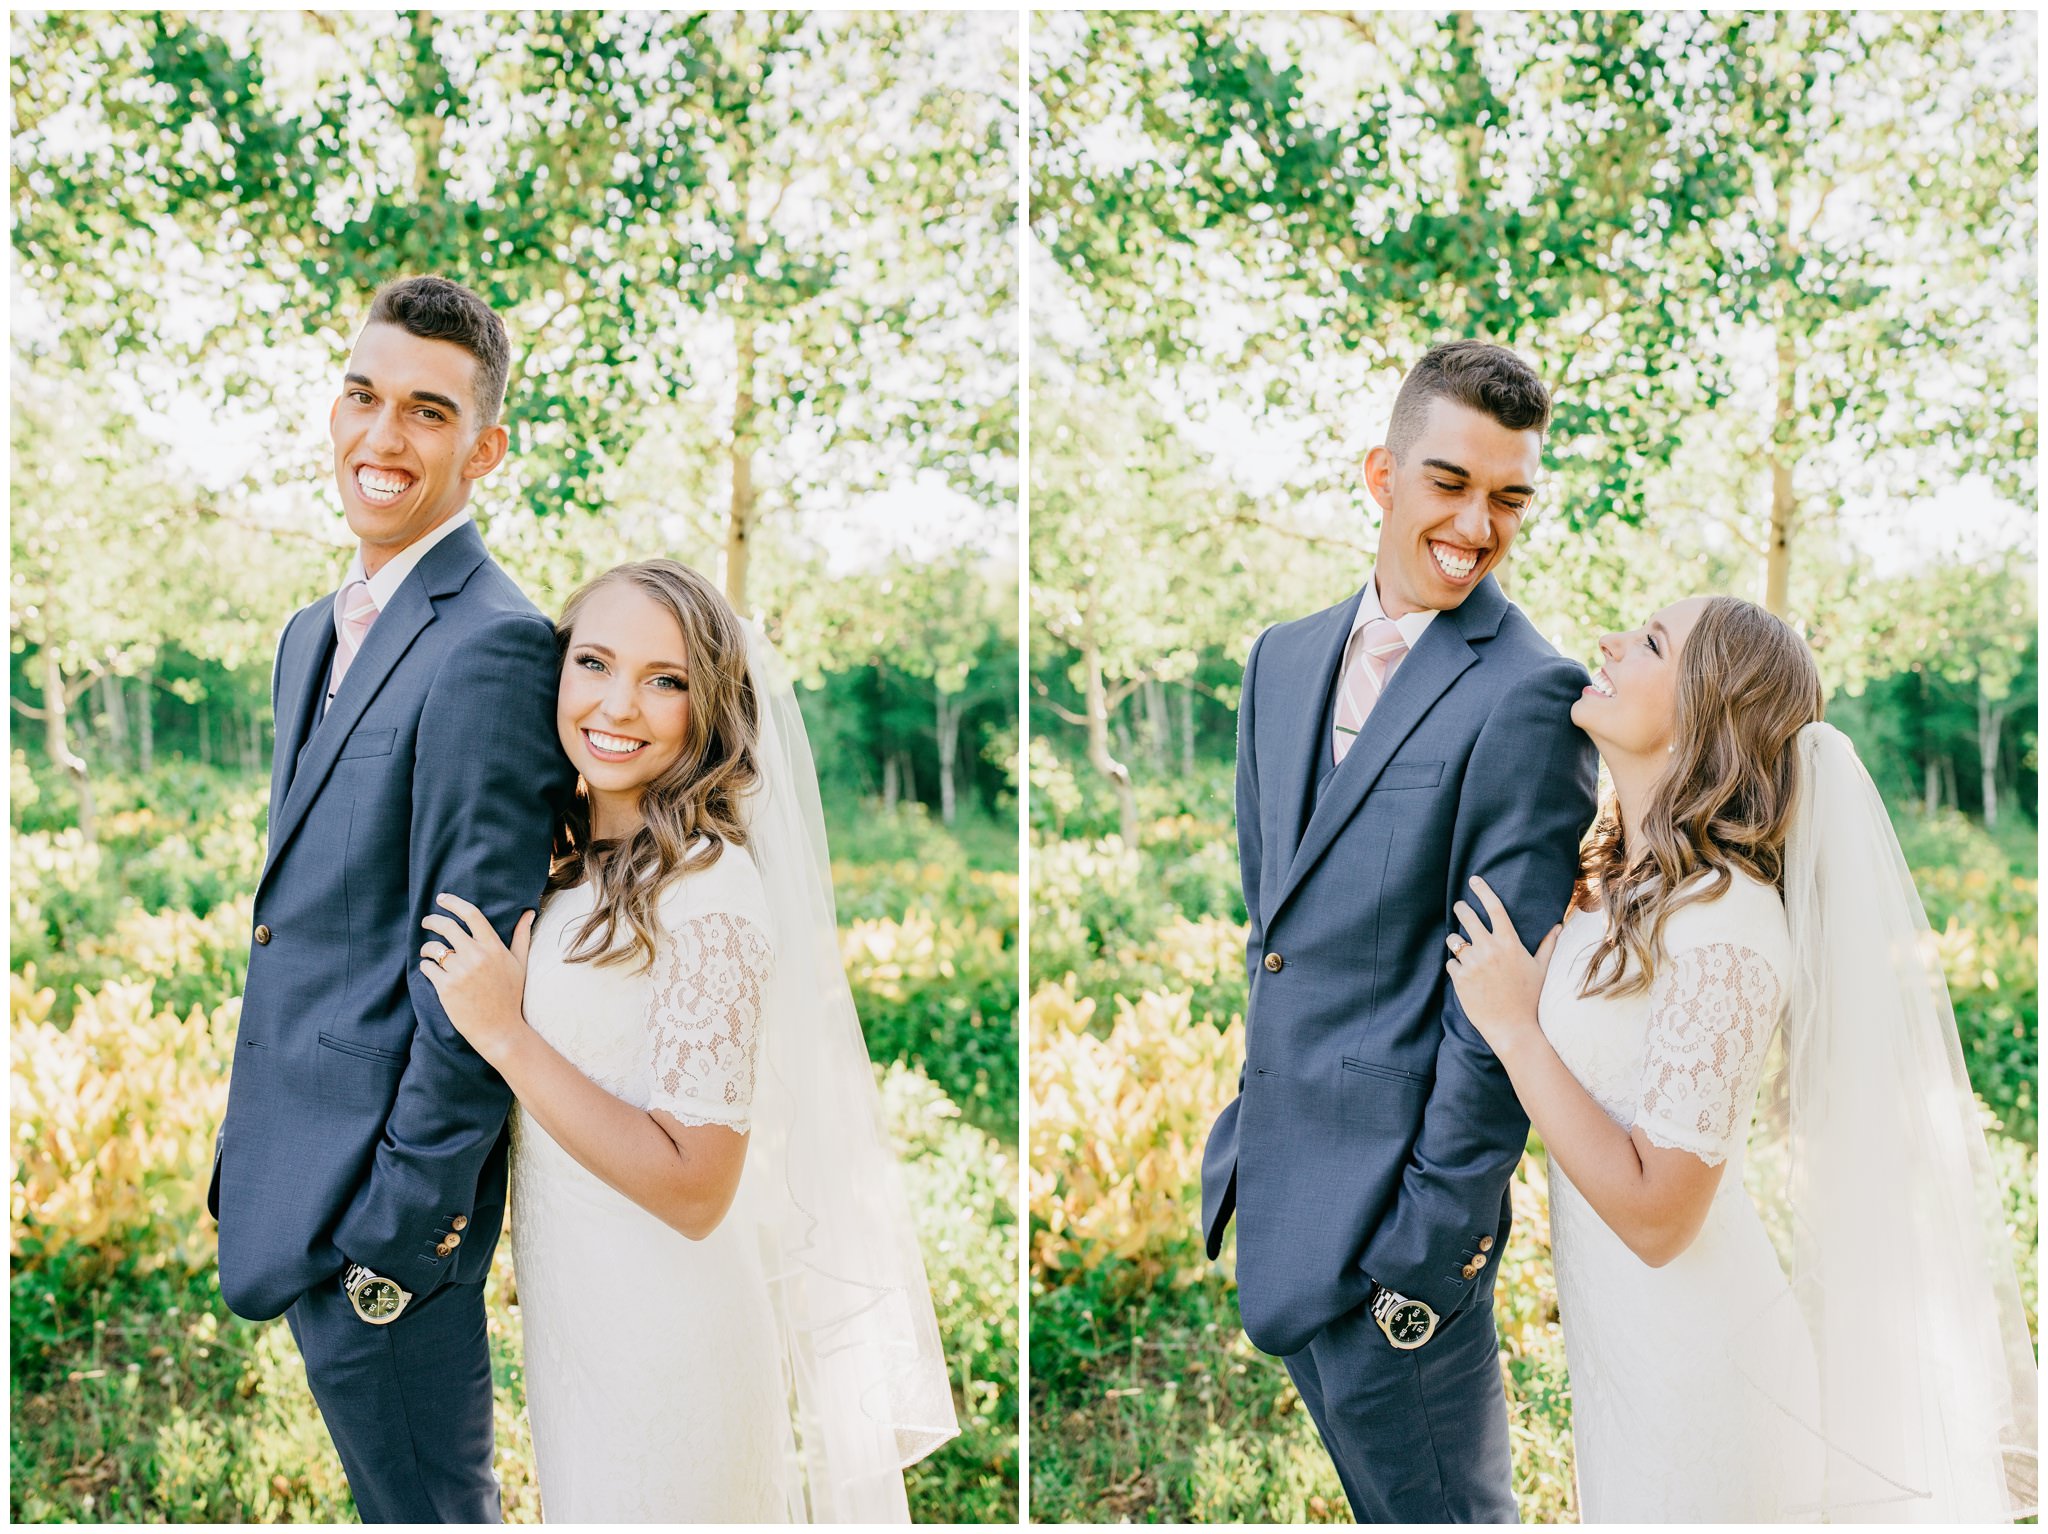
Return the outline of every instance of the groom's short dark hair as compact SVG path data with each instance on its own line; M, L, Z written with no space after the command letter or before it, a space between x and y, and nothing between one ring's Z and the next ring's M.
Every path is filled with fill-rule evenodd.
M511 357L507 330L495 312L479 295L462 285L439 276L425 275L396 280L377 290L367 322L394 324L416 337L450 342L471 353L476 360L474 387L482 430L495 424L503 405Z
M1386 446L1398 459L1413 442L1427 417L1429 401L1440 396L1487 415L1508 430L1545 432L1551 420L1550 393L1532 368L1511 350L1483 340L1466 339L1433 346L1405 377L1398 392L1386 439Z

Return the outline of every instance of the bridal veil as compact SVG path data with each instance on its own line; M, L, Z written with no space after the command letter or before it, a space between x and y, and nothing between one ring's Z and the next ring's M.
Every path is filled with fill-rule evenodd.
M901 1471L958 1433L958 1428L927 1277L894 1152L885 1135L876 1083L840 956L827 845L815 765L786 664L750 622L747 659L759 702L761 783L748 808L749 847L764 884L774 930L775 965L763 999L764 1047L743 1207L757 1224L782 1341L806 1514L813 1522L901 1522L909 1518Z
M1819 1403L1776 1401L1794 1430L1813 1435L1822 1472L1813 1516L1831 1521L2011 1521L2037 1508L2037 1371L2020 1301L2002 1206L1928 922L1883 803L1846 736L1819 722L1799 733L1799 799L1788 849L1784 897L1795 963L1780 1077L1764 1091L1751 1160L1761 1210L1776 1232L1818 1365Z

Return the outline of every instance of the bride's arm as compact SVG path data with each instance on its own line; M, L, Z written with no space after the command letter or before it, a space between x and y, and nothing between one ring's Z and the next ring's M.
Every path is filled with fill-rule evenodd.
M1533 1005L1524 1024L1504 1027L1493 1044L1551 1160L1561 1168L1607 1226L1648 1266L1661 1267L1685 1251L1698 1236L1722 1177L1723 1166L1707 1164L1689 1151L1656 1146L1641 1128L1625 1129L1615 1123L1570 1072L1537 1025Z
M1455 907L1466 944L1447 966L1463 1008L1502 1063L1549 1157L1559 1165L1606 1225L1647 1265L1660 1268L1687 1249L1699 1234L1721 1179L1725 1154L1659 1141L1643 1114L1633 1129L1616 1124L1561 1060L1538 1024L1537 1010L1544 977L1561 928L1553 928L1533 956L1526 951L1500 903L1481 880L1472 883L1491 920L1491 929L1462 901Z
M440 936L423 948L423 957L445 949L438 962L430 957L421 965L458 1032L504 1078L523 1108L574 1159L611 1187L692 1240L708 1236L724 1217L737 1190L748 1142L743 1112L731 1123L684 1123L662 1108L635 1108L591 1080L526 1023L522 1005L533 912L523 916L508 950L470 903L444 894L439 902L464 920L432 916L424 923ZM752 1018L731 1021L734 1034L751 1033Z
M523 1111L580 1164L611 1187L692 1240L704 1239L717 1227L731 1205L739 1183L748 1144L747 1133L720 1125L684 1125L663 1110L635 1108L594 1083L520 1018L516 1027L507 1027L497 1053L484 1055L511 1087Z

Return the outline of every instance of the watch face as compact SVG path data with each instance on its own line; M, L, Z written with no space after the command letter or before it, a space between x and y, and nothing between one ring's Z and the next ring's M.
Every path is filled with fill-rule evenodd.
M374 1278L358 1289L355 1297L360 1313L370 1320L385 1320L395 1318L402 1306L401 1291L393 1281L383 1278Z
M1430 1316L1426 1307L1418 1303L1411 1302L1395 1307L1387 1320L1387 1328L1394 1341L1406 1344L1416 1344L1426 1339L1430 1330Z

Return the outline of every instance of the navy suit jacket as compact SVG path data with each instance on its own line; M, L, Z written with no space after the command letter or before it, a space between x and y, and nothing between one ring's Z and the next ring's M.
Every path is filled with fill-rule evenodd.
M481 1281L493 1256L505 1200L508 1087L455 1031L420 968L422 920L441 891L473 900L507 940L522 911L536 906L545 880L553 819L575 782L554 725L558 664L551 624L492 560L472 523L428 551L377 619L324 718L319 711L335 647L331 596L298 611L281 638L272 687L276 724L267 858L256 894L254 941L208 1204L220 1221L219 1276L228 1308L253 1320L273 1317L352 1260L388 1276L419 1297L447 1281Z
M1289 1355L1368 1295L1372 1281L1428 1304L1442 1317L1487 1299L1509 1224L1508 1184L1529 1128L1504 1069L1462 1013L1446 973L1453 906L1476 873L1492 885L1531 947L1564 914L1577 872L1579 842L1594 812L1595 753L1568 713L1588 678L1582 666L1559 655L1487 577L1458 608L1439 614L1395 672L1319 802L1314 798L1318 757L1330 751L1326 710L1360 598L1264 632L1250 651L1238 715L1237 819L1243 890L1249 916L1246 1062L1238 1093L1213 1126L1203 1165L1204 1239L1213 1258L1236 1210L1240 1309L1247 1336L1267 1353Z

